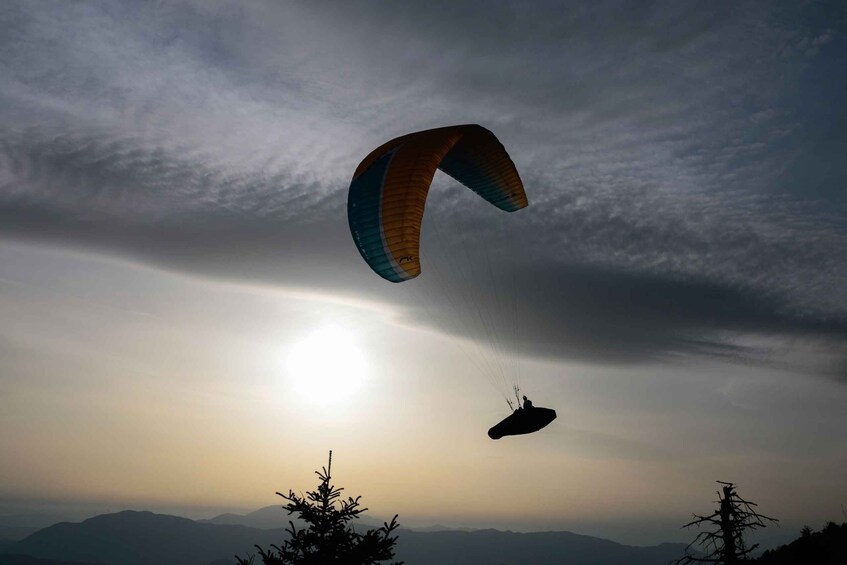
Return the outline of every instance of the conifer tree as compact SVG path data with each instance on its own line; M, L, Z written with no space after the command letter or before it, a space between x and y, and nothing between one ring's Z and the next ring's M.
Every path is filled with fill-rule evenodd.
M288 494L275 493L288 501L283 507L290 515L296 513L307 525L305 529L298 529L290 520L287 530L289 537L281 546L272 545L267 552L257 545L263 565L375 565L393 558L397 536L392 534L399 526L396 515L381 527L361 533L355 531L350 523L368 509L360 506L360 497L341 499L342 488L338 488L331 484L331 470L332 454L330 450L328 466L316 472L320 480L317 490L307 492L305 496L299 496L290 489ZM254 555L245 560L236 556L239 565L249 565L253 563ZM392 565L403 565L400 561Z

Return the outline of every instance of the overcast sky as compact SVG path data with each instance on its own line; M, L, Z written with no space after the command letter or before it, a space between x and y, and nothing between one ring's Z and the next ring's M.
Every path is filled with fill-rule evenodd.
M305 487L328 449L337 449L342 478L379 513L459 524L573 529L638 542L674 538L675 527L712 500L713 480L734 480L771 515L810 525L836 518L847 493L844 429L847 425L847 112L844 108L847 10L843 2L619 2L514 4L453 2L3 2L0 20L0 448L0 503L84 503L157 508L250 508L273 503L273 491ZM505 216L441 173L436 175L424 220L422 277L394 286L372 274L354 248L345 219L347 187L357 163L380 143L413 130L475 122L495 132L515 161L531 201L527 209ZM327 324L347 327L369 363L368 384L343 409L317 418L287 387L286 351ZM495 444L484 436L506 407L482 366L494 359L510 367L537 403L558 409L559 419L537 437ZM495 265L496 276L441 277L469 257ZM470 295L483 297L484 323L474 323Z

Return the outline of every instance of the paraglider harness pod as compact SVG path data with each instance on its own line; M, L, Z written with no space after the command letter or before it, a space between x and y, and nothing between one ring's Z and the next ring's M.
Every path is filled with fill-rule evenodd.
M543 429L557 417L555 410L541 407L535 407L527 397L523 395L523 408L518 402L511 415L506 418L493 427L489 429L488 434L490 438L496 440L505 436L529 434ZM518 387L514 387L516 398L520 398L520 392ZM508 400L509 406L513 407L512 401Z

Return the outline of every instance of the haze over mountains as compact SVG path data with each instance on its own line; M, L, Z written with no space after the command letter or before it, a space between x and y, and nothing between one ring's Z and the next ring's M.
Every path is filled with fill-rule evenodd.
M264 525L278 521L279 507L268 507L246 515L227 514L200 521L148 512L128 511L97 516L79 523L63 522L43 529L22 540L0 547L0 565L58 565L63 562L112 565L215 565L234 562L233 556L254 553L256 544L266 548L284 539L284 529L249 526L245 523ZM629 546L598 538L565 532L520 533L492 530L428 532L405 530L399 532L396 557L409 565L452 564L473 565L520 564L559 565L565 563L572 565L663 565L681 554L684 544L665 544L647 547ZM51 561L33 561L22 555ZM376 525L360 522L365 527Z
M248 514L224 513L209 519L195 520L200 523L224 525L238 525L262 529L283 529L289 527L289 522L293 522L298 528L304 523L295 516L291 516L278 504L261 508ZM355 526L366 529L382 526L382 520L366 515L356 521Z
M291 520L298 528L303 523L294 516L289 516L285 510L279 505L270 505L246 514L224 513L209 519L201 519L196 521L204 523L240 525L264 529L281 528L287 528ZM390 517L377 517L364 513L353 525L358 529L367 529L380 527L386 519L390 521ZM406 527L406 529L418 532L459 531L473 531L482 528L452 527L437 524L420 527Z

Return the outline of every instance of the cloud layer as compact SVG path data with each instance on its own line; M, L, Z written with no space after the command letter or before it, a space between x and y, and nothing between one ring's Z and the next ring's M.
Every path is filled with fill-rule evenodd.
M426 309L440 329L477 335L486 330L457 321L451 301L422 276L414 289L387 288L363 267L345 229L346 184L359 159L380 142L412 130L455 123L479 122L498 133L520 169L533 205L506 220L439 175L428 208L424 255L437 271L458 264L468 250L496 263L501 280L516 280L529 290L521 302L522 352L616 362L692 353L765 360L765 351L791 342L796 360L822 346L838 368L847 329L847 213L845 149L844 73L836 71L845 54L845 8L837 3L780 6L755 3L543 5L520 9L486 3L345 3L331 9L307 3L38 4L11 2L0 11L0 234L105 250L188 271L376 297L408 306L410 324ZM495 298L498 282L483 276L452 281L451 292ZM492 326L505 327L496 307L486 307Z

